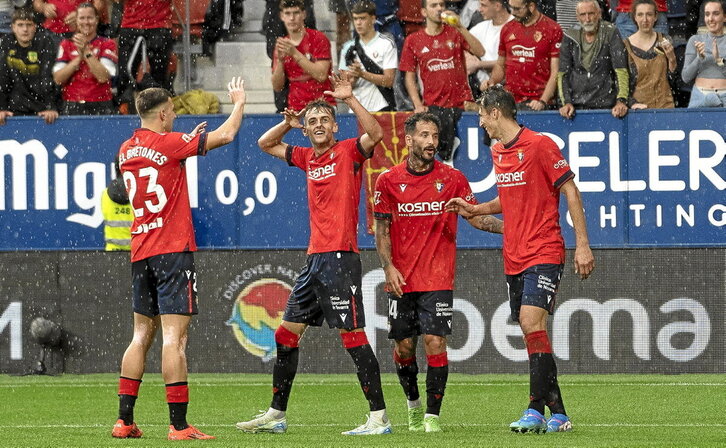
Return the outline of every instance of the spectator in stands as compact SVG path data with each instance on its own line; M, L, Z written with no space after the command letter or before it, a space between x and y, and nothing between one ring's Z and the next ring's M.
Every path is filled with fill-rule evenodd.
M502 29L497 62L489 79L482 82L480 88L484 90L503 81L506 77L506 89L514 96L518 109L540 111L555 106L552 102L556 93L560 47L563 35L560 27L555 21L539 12L537 0L510 0L509 4L515 19L505 24Z
M676 73L677 63L673 45L665 36L653 28L659 14L654 0L634 0L632 7L631 15L639 30L624 41L628 53L632 78L631 80L633 101L632 109L657 108L674 108L675 104L668 77L668 73Z
M272 78L273 90L278 92L283 90L287 83L289 90L286 107L296 111L304 109L308 102L323 96L325 91L332 91L331 84L328 78L332 73L331 68L332 61L330 43L327 37L321 32L304 27L305 12L303 0L281 0L280 5L280 17L284 24L288 34L277 39L273 55ZM335 106L335 99L330 96L325 96L326 101Z
M56 62L53 68L53 79L62 89L63 104L62 115L105 115L114 113L110 78L116 75L116 66L117 60L116 45L113 40L97 35L98 14L92 3L82 3L77 9L77 31L71 39L66 39L61 42Z
M614 22L620 33L623 39L627 39L631 34L635 33L638 29L630 13L634 2L634 0L619 0L616 10L618 13ZM659 32L664 35L668 35L668 23L666 14L659 14L654 28L656 32ZM667 13L668 11L667 0L655 0L656 2L658 11L662 13Z
M118 58L119 68L118 91L120 96L128 89L133 88L132 84L141 61L141 52L138 52L131 64L131 70L128 69L130 56L139 37L143 37L146 43L151 75L158 84L168 91L173 92L172 82L167 75L173 42L171 29L172 17L171 0L113 0L124 3L124 8L118 42L119 53Z
M490 78L492 70L498 58L497 54L500 40L500 33L503 25L513 19L507 7L507 0L479 0L479 11L484 20L476 25L470 30L471 34L479 40L484 48L484 54L481 58L477 58L470 53L466 52L466 58L467 72L474 75L473 92L478 97L480 92L479 87L482 82Z
M688 41L684 66L682 76L685 82L695 81L688 107L726 107L726 39L724 31L726 20L724 3L720 0L705 0L703 5L704 9L704 19L707 33L694 35Z
M353 40L346 42L342 49L339 61L339 69L348 70L352 76L353 94L368 112L385 111L394 111L396 106L393 88L394 79L398 66L397 49L392 38L375 30L374 25L376 21L376 5L370 0L360 0L352 6L351 10L356 36Z
M426 21L426 27L406 37L399 67L405 74L405 83L407 91L413 103L415 112L430 112L437 116L441 122L438 153L443 161L452 161L457 146L456 127L467 101L473 101L471 90L468 85L464 53L468 51L479 57L484 56L484 49L478 39L462 26L454 12L448 10L444 12L444 0L424 0L421 12ZM421 81L422 99L417 82L418 77ZM444 18L452 25L444 24Z
M559 111L561 116L570 119L574 117L576 109L610 109L614 117L621 118L627 114L628 108L629 79L627 54L617 29L613 24L601 20L601 8L596 0L578 0L576 9L579 25L565 31L560 53L560 63L558 77L558 90L561 107Z
M266 8L262 20L262 32L266 38L266 46L268 58L273 59L273 52L278 38L286 35L287 31L280 17L280 0L266 0ZM303 0L305 13L304 26L309 29L316 29L316 23L313 5L313 0Z
M4 36L0 42L0 125L5 124L6 117L22 115L36 115L42 117L48 124L52 124L58 116L58 93L52 77L52 69L56 48L52 40L35 35L37 27L32 12L27 9L18 9L13 14L11 27L13 35Z

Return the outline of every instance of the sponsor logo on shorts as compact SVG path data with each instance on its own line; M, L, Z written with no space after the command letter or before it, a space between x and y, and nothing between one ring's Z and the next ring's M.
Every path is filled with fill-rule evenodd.
M553 279L547 276L543 275L539 275L537 281L537 288L542 289L549 292L556 293L557 289L556 284ZM551 300L548 296L548 302Z
M453 309L449 303L443 302L436 302L435 309L435 313L437 317L451 317L453 314Z
M298 272L286 266L269 264L258 264L243 270L235 276L230 278L223 293L223 297L232 302L231 317L226 321L226 325L230 327L239 344L248 352L266 362L275 358L276 354L276 346L274 334L282 319L288 298L292 290L292 284L297 276Z
M331 296L330 299L331 306L334 311L348 311L350 308L351 299L343 299L337 296Z

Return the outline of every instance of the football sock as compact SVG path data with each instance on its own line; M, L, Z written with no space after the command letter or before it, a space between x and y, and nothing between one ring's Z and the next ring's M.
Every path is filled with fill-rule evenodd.
M401 358L397 351L394 349L393 357L399 381L409 402L419 400L420 396L417 381L418 367L416 361L415 355L405 359Z
M556 369L549 339L546 331L542 330L524 335L529 356L530 376L530 401L529 408L537 411L541 414L544 414L545 402L549 395L553 382L557 385L556 374ZM557 396L559 396L559 388L557 388Z
M119 419L123 420L125 426L133 423L134 419L134 410L135 402L138 396L138 392L142 379L132 379L121 376L119 379L119 390L118 394L119 398Z
M385 403L382 390L379 364L369 343L365 332L349 332L340 334L344 346L352 358L356 366L358 379L371 411L379 411L385 409Z
M290 331L282 326L279 326L275 333L275 338L277 350L277 356L275 364L273 367L273 395L272 402L270 407L280 411L286 411L287 406L294 379L298 368L299 348L298 348L300 336Z
M166 392L167 402L169 407L170 423L176 430L181 430L185 429L189 426L186 420L187 409L189 400L188 382L178 382L176 383L166 384Z
M427 355L427 361L428 365L426 381L427 403L426 414L439 415L446 385L448 377L448 361L447 352L435 355Z
M565 409L563 401L560 392L557 375L557 367L552 355L550 352L549 357L552 363L552 367L551 369L552 373L549 378L548 392L546 398L546 403L552 414L562 414L567 415Z

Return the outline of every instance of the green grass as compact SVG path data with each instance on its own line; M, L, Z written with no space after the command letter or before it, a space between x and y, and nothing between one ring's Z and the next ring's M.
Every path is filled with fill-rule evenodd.
M726 377L722 375L572 375L562 376L560 382L566 406L576 428L570 433L538 435L510 433L507 425L517 418L526 405L528 388L527 377L520 375L451 375L442 412L443 434L407 433L405 400L394 375L384 375L384 390L394 431L391 436L347 437L339 434L364 422L367 407L354 375L298 375L288 411L288 432L282 435L244 434L233 428L236 421L249 418L270 404L270 375L193 374L190 378L191 399L189 421L204 431L219 437L214 441L166 442L168 416L161 377L157 373L145 376L136 408L136 420L145 434L141 440L114 440L109 435L117 414L116 375L97 375L67 375L59 377L20 377L0 376L0 446L23 447L145 447L203 445L215 447L425 447L505 446L535 448L546 447L597 447L726 446Z

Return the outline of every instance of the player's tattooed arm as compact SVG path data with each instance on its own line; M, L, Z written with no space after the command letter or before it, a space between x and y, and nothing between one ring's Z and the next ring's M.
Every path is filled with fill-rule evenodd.
M390 219L376 219L376 225L375 236L376 246L385 276L385 290L399 297L403 295L402 287L406 284L402 275L392 263L392 246L390 232Z
M475 216L467 220L472 226L478 229L486 232L502 234L503 233L504 223L503 221L493 216L487 215L483 215L479 216Z

